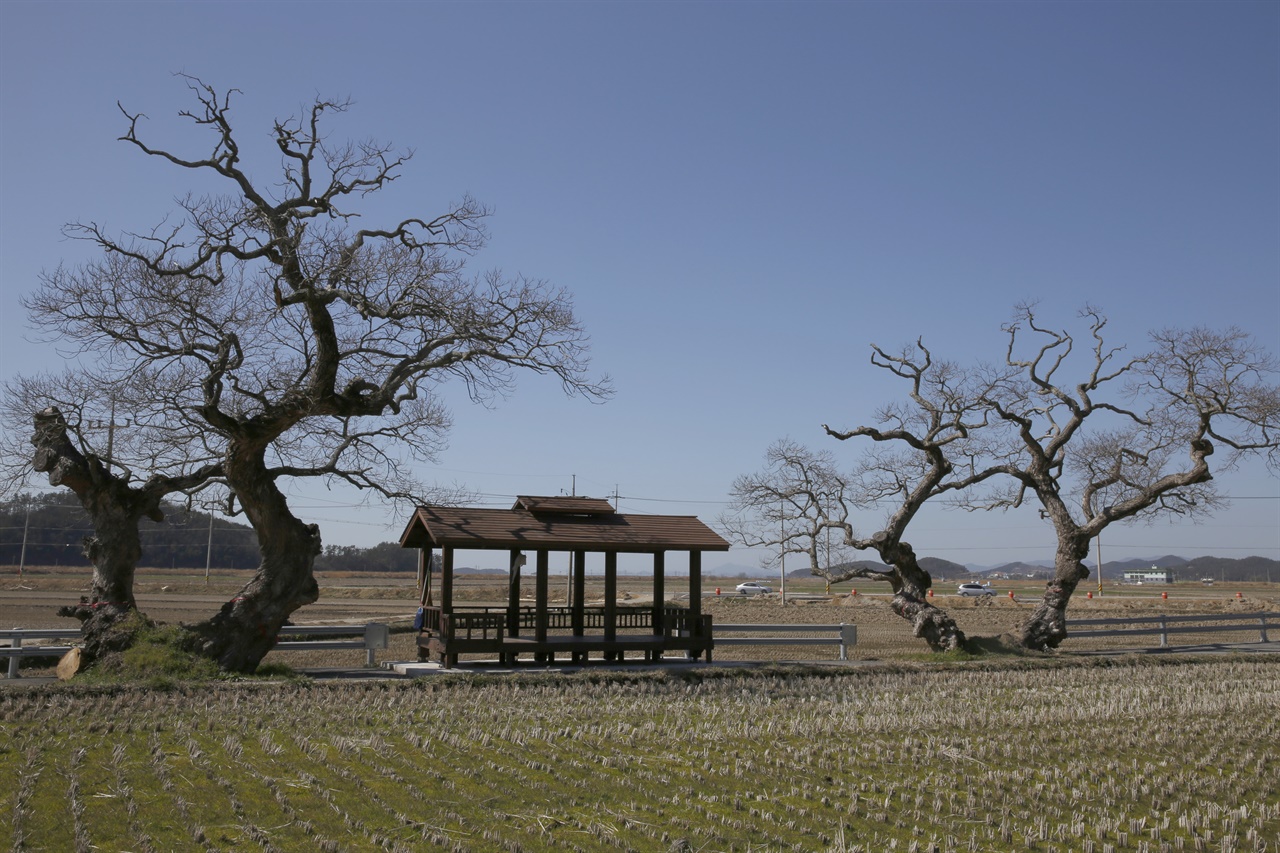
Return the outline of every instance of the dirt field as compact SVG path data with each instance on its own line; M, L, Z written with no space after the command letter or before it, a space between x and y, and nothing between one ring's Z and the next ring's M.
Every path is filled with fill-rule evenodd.
M870 586L852 596L847 589L826 598L820 581L788 583L790 599L784 608L778 596L744 597L730 593L738 578L709 578L704 581L704 612L711 614L715 624L856 624L859 640L850 653L852 658L888 658L926 654L926 644L911 636L909 625L890 611L888 596ZM1070 613L1076 618L1280 611L1280 585L1257 584L1206 588L1198 584L1176 584L1169 587L1108 587L1100 597L1088 598L1083 590L1074 597ZM413 575L321 575L321 600L296 612L295 624L384 622L403 629L411 622L418 596ZM185 622L208 617L250 577L248 572L216 572L209 578L159 570L140 570L137 585L140 608L161 622ZM75 601L89 579L85 570L27 571L19 583L16 571L0 568L0 627L75 627L75 621L55 616L57 606ZM1001 595L975 600L940 593L933 602L951 613L969 636L994 636L1015 630L1037 603L1040 584L998 586ZM724 646L714 651L716 660L829 660L838 657L838 647L832 646ZM500 604L506 597L505 583L488 576L462 576L454 596L459 604ZM297 667L359 664L362 652L273 653L270 658ZM641 604L650 599L651 589L646 578L619 578L619 600L625 604ZM379 660L410 660L416 656L411 634L393 633L391 649L378 653ZM1239 634L1195 635L1197 643L1248 641ZM1096 648L1107 640L1068 640L1065 650ZM564 578L552 578L551 595L564 600ZM588 578L588 599L597 598L602 591L598 578ZM680 584L667 583L674 599L684 594Z

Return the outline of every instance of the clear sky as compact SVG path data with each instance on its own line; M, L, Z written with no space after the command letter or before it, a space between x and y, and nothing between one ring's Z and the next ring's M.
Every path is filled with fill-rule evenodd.
M436 213L466 192L495 207L490 247L474 264L544 278L573 292L600 370L613 375L617 397L603 406L564 398L554 382L527 375L514 396L489 410L471 406L454 390L451 445L426 478L468 484L499 506L516 494L565 493L620 496L622 510L717 517L734 476L760 468L767 445L784 436L822 447L821 423L852 428L902 390L867 364L870 342L893 348L921 337L938 355L962 360L1002 357L1000 328L1020 300L1040 300L1043 317L1064 326L1086 302L1106 311L1115 340L1137 344L1154 327L1240 324L1280 354L1280 4L1273 2L269 2L0 2L0 376L59 368L57 350L31 343L18 300L43 269L84 260L87 247L61 237L63 222L92 219L115 231L153 227L191 179L115 140L126 128L115 102L149 115L156 133L176 132L175 112L192 104L177 71L242 91L234 115L246 143L270 160L270 119L296 114L314 96L354 98L355 108L330 128L334 137L371 137L416 149L416 156L377 204L387 217ZM1219 478L1234 506L1205 524L1111 529L1104 536L1104 558L1280 555L1280 483L1256 468ZM975 565L1052 556L1052 534L1033 512L980 516L931 511L910 534L920 553ZM326 543L365 545L397 537L404 521L382 508L354 509L352 494L310 489L295 502L301 516L321 523ZM737 550L706 562L755 565L759 555Z

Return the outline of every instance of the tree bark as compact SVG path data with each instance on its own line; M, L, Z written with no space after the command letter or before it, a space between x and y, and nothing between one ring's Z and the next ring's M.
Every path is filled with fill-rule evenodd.
M85 642L83 665L90 665L100 656L109 629L137 609L133 588L136 567L142 553L139 524L144 517L161 522L160 493L131 487L126 480L113 474L96 456L81 453L67 435L67 425L60 411L54 406L35 414L32 442L35 447L32 462L34 469L47 474L50 485L71 488L87 513L95 532L84 540L84 553L94 569L90 593L81 597L78 604L60 607L57 615L80 619Z
M933 582L928 572L919 566L910 544L900 542L884 546L880 550L881 558L897 570L889 576L894 595L891 605L894 612L911 623L914 636L925 641L933 651L952 651L964 648L966 637L953 618L945 611L927 602L927 594Z
M261 556L260 566L252 579L210 619L188 627L194 637L194 651L215 660L226 671L252 673L277 641L279 630L297 609L318 599L320 593L313 572L314 559L321 552L321 538L318 526L304 523L294 516L266 466L263 447L257 443L232 447L225 460L225 476L257 534Z
M1067 638L1066 612L1069 601L1079 583L1089 577L1089 571L1082 561L1088 555L1089 537L1079 534L1061 538L1055 557L1055 576L1048 584L1042 600L1020 629L1019 641L1024 648L1039 651L1055 648Z

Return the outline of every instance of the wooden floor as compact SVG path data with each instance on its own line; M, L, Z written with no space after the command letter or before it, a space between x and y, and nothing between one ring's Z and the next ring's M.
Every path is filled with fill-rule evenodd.
M575 662L585 662L593 652L601 654L606 661L622 661L627 653L643 653L645 661L659 661L665 652L684 652L696 657L710 650L712 643L708 638L637 634L622 634L609 641L600 636L550 635L541 641L529 636L490 638L455 639L447 644L440 638L423 633L418 638L419 660L435 659L450 666L456 665L459 656L465 654L494 654L504 663L515 663L522 656L532 656L535 662L553 663L560 654Z

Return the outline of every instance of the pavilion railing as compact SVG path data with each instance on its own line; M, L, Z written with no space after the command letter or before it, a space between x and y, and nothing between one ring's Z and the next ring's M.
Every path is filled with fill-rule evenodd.
M444 617L439 607L423 608L422 629L440 634L446 625L451 628L450 635L459 638L500 638L513 626L508 608L464 606L455 608L452 614ZM627 630L656 630L653 606L628 606L614 608L614 628ZM701 623L694 620L688 608L665 605L662 609L662 629L665 634L686 635L697 632ZM551 607L546 610L546 628L551 631L575 629L574 610L569 607ZM606 608L599 606L583 607L581 627L585 630L604 630L606 626ZM519 607L513 624L521 633L535 631L538 627L536 608Z

